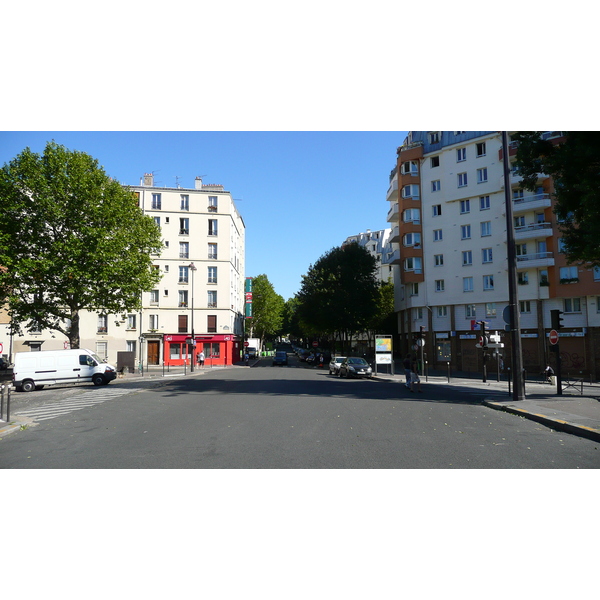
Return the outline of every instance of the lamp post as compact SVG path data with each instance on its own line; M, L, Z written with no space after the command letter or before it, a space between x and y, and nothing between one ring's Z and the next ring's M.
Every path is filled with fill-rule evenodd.
M195 346L194 327L194 272L197 270L193 262L189 264L189 268L191 271L191 336L192 340L191 347L191 359L190 372L194 372L194 350Z

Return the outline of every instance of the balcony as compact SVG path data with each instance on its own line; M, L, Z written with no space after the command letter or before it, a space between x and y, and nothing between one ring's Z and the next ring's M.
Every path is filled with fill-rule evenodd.
M399 218L399 206L397 202L393 203L391 208L388 213L386 219L386 221L391 223L394 222L398 222Z
M551 207L551 200L549 194L536 194L513 200L513 214L517 214Z
M515 187L519 187L519 186L522 181L522 177L519 173L515 171L511 171L510 176L510 185ZM549 178L549 176L543 173L537 173L537 182L540 183ZM504 189L504 176L500 177L499 185L500 189Z
M389 243L400 243L401 235L400 237L399 227L397 224L392 230L389 240L388 239Z
M397 201L398 199L398 181L396 177L391 183L386 195L386 200L389 201Z
M548 237L552 236L553 234L552 224L547 222L540 223L535 223L520 227L516 227L514 231L514 237L515 241Z
M554 266L555 262L552 252L543 252L539 253L521 255L517 256L517 269L527 269L542 268Z
M398 249L388 254L385 258L384 264L393 265L400 265L401 263L400 250Z

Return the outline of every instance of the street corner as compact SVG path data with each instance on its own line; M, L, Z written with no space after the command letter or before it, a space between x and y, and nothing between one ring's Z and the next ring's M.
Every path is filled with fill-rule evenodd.
M18 431L22 431L35 426L37 423L32 419L25 417L19 417L15 419L12 419L8 422L4 421L0 421L0 440L9 435Z

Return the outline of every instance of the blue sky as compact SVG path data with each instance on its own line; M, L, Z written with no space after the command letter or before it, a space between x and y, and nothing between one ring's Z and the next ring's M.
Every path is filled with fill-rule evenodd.
M0 164L6 164L27 146L36 152L42 152L47 141L54 140L70 149L83 151L97 158L108 174L124 184L138 185L144 172L154 172L157 185L172 187L194 187L195 176L203 176L204 183L222 184L233 196L246 225L246 276L267 275L276 292L288 300L300 289L301 277L320 256L353 234L389 227L386 217L389 207L386 197L390 172L395 164L397 147L403 143L406 132L276 132L214 132L20 132L0 132Z

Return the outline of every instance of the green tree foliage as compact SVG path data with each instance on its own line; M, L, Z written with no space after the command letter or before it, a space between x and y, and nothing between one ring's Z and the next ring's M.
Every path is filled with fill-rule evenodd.
M248 319L247 326L251 328L253 337L257 337L261 339L272 338L280 333L283 320L284 301L282 297L276 293L272 285L269 281L267 275L262 274L253 278L252 319Z
M510 137L519 142L517 157L519 172L523 177L523 188L535 191L539 172L549 175L554 179L556 203L554 210L559 221L559 228L562 233L567 260L572 263L590 263L595 266L600 266L600 187L600 132L567 132L565 143L555 144L548 140L543 140L540 132L520 132Z
M71 151L50 141L41 156L28 148L0 169L0 199L3 209L3 217L0 223L0 265L6 268L0 271L0 293L7 299L13 331L20 333L24 329L46 329L60 332L68 337L72 348L79 348L79 314L82 309L108 314L124 312L139 307L141 292L153 289L160 278L158 271L152 268L150 253L160 253L162 248L160 232L152 218L143 214L133 193L107 176L97 160L82 152Z
M303 338L303 332L299 322L298 311L299 301L297 297L294 297L285 302L283 311L282 334L291 336L296 339Z
M325 335L336 335L344 345L355 332L367 330L370 321L376 313L379 294L379 287L376 278L376 260L366 249L355 243L351 243L331 250L319 259L302 278L301 288L297 295L299 301L298 312L300 324L304 330L314 334Z

